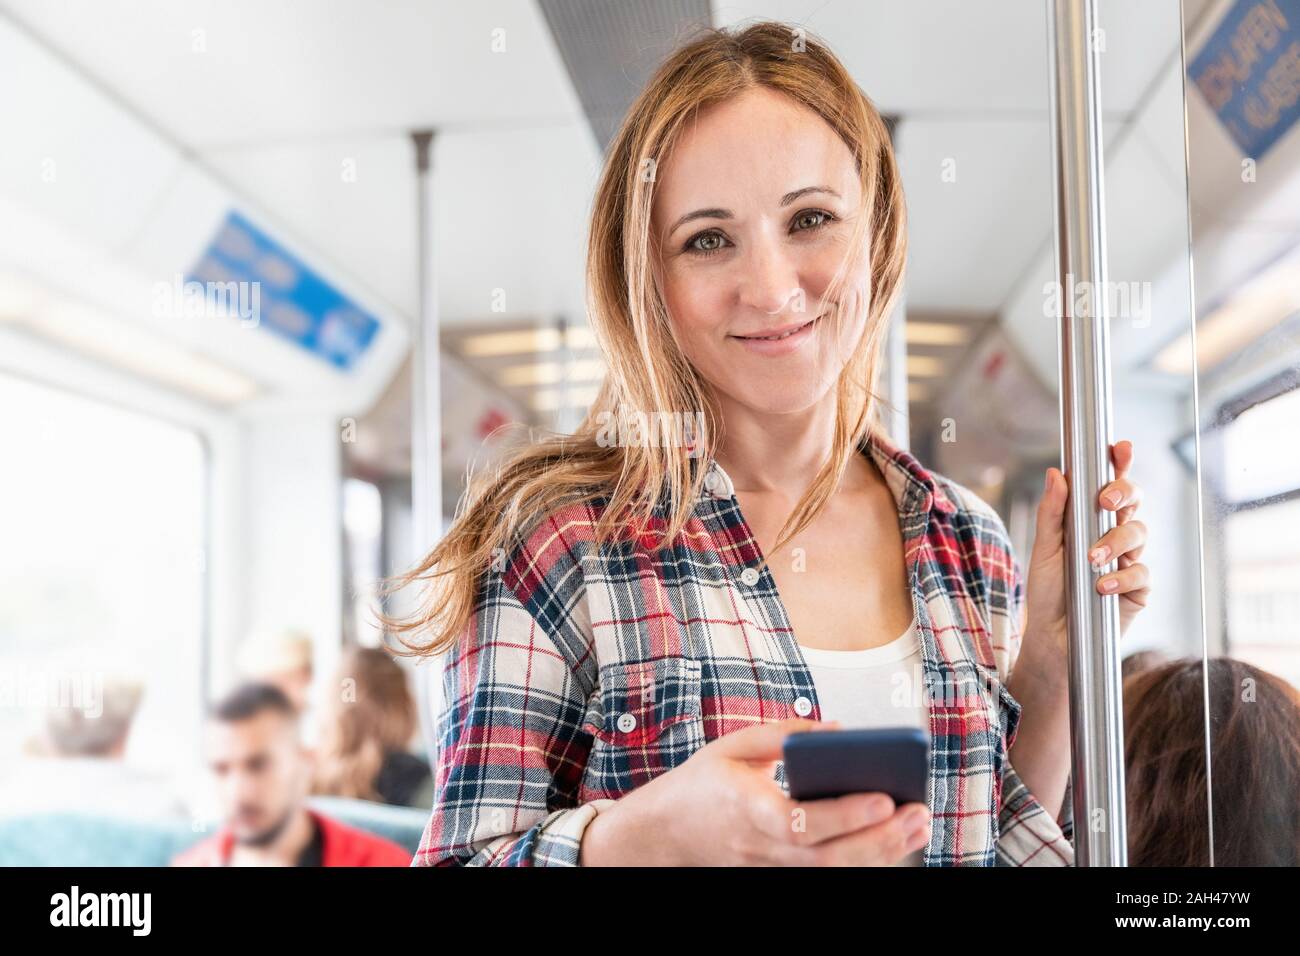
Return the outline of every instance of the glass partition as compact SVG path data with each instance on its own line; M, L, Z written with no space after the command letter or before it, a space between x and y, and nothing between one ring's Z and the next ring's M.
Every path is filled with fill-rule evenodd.
M1300 4L1292 0L1238 0L1232 2L1184 3L1188 192L1195 283L1195 339L1171 341L1161 359L1184 375L1194 369L1199 384L1197 425L1178 445L1183 457L1199 437L1205 579L1213 846L1215 865L1296 865L1300 809L1298 688L1300 684L1300 419L1300 137L1298 95L1300 72Z
M1129 865L1210 865L1204 676L1205 655L1201 589L1214 586L1202 573L1196 445L1190 440L1196 421L1196 378L1188 357L1194 336L1183 105L1183 71L1180 16L1178 3L1140 5L1100 5L1100 26L1095 41L1101 50L1103 111L1112 120L1105 144L1108 281L1115 438L1134 442L1133 478L1144 490L1136 518L1148 528L1148 542L1140 559L1150 571L1147 604L1122 639ZM1143 50L1151 66L1144 76L1127 75L1117 62L1125 51Z

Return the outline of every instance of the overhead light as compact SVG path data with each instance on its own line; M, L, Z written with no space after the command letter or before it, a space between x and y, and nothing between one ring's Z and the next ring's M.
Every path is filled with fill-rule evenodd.
M535 392L530 401L533 408L539 411L557 411L562 407L571 408L583 408L589 406L596 401L600 391L599 386L589 386L584 388L566 389L546 389Z
M1196 325L1196 366L1202 373L1215 367L1300 310L1300 263L1294 255L1281 260L1252 279L1226 302ZM1193 366L1192 333L1188 331L1164 347L1152 360L1152 366L1160 371L1175 375L1189 376Z
M44 292L32 282L14 273L0 274L0 321L20 320L34 312L45 297Z
M937 357L920 355L908 355L907 360L907 371L909 376L924 377L936 377L942 375L945 369L945 363Z
M559 328L547 327L470 335L461 341L460 350L464 355L474 357L485 357L557 351L564 343L571 350L579 351L595 348L597 344L594 332L587 326L572 326L568 328L563 344Z
M598 359L584 359L567 363L553 362L544 362L525 365L512 366L504 369L497 375L497 380L504 386L554 385L562 382L584 382L599 381L605 375L605 363Z
M967 341L967 328L961 324L924 321L915 321L907 320L904 325L907 344L920 345L959 345Z
M246 376L129 323L117 320L84 305L62 303L31 314L17 322L43 337L66 345L80 352L157 383L216 403L233 404L253 397L259 390L257 383Z

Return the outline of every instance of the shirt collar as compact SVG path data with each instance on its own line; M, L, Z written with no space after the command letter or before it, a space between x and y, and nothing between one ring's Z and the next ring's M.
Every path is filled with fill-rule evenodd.
M881 433L872 430L861 443L858 450L872 459L879 469L896 501L900 514L936 510L945 514L952 514L958 509L930 472L910 453L896 446ZM723 468L711 458L707 463L702 494L707 498L729 499L735 496L734 484Z

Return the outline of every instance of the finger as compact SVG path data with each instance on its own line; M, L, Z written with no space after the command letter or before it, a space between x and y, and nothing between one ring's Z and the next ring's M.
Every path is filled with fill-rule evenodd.
M1095 585L1099 593L1127 595L1147 588L1149 581L1149 573L1146 565L1137 563L1128 567L1109 573L1098 578Z
M793 733L833 729L838 727L837 722L822 722L801 718L791 718L786 720L771 722L744 728L725 735L714 742L715 753L735 759L760 761L767 760L778 760L782 758L785 738Z
M1131 549L1118 559L1119 567L1124 568L1128 567L1138 562L1144 549L1144 544Z
M1098 568L1135 549L1143 546L1147 538L1147 529L1144 523L1138 520L1134 520L1110 529L1097 541L1089 551L1088 557L1093 566Z
M1053 554L1063 546L1064 536L1063 519L1068 498L1068 484L1064 475L1059 469L1054 467L1046 469L1044 491L1038 507L1035 536L1033 549L1036 557L1039 553Z
M1127 593L1122 596L1122 601L1127 601L1134 605L1139 609L1143 609L1148 606L1151 589L1146 587Z
M897 811L889 820L825 842L814 847L816 866L893 865L913 850L922 848L928 841L931 826L929 814L923 804L909 804Z
M1115 477L1119 478L1125 475L1131 467L1133 459L1133 443L1128 440L1122 440L1111 445L1111 456L1115 470Z
M895 812L895 803L888 795L881 793L857 793L835 798L790 803L790 817L793 824L790 834L791 841L800 845L817 844L888 820Z
M1101 506L1107 510L1117 511L1122 508L1129 506L1135 506L1141 502L1143 493L1141 487L1126 478L1118 478L1101 489L1098 500Z
M801 845L800 831L805 818L798 810L797 805L782 794L778 788L771 788L747 797L742 807L750 827L772 843L793 848Z

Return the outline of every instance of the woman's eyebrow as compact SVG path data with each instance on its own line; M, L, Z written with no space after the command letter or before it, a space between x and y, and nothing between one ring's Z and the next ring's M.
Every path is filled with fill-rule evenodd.
M706 218L725 219L733 219L733 213L727 209L717 207L696 210L680 217L668 230L667 236L671 237L679 227L693 220Z
M806 195L814 193L826 193L837 198L842 198L839 193L830 187L825 185L820 185L816 186L808 186L788 193L783 196L781 203L782 207L786 206L800 198Z

